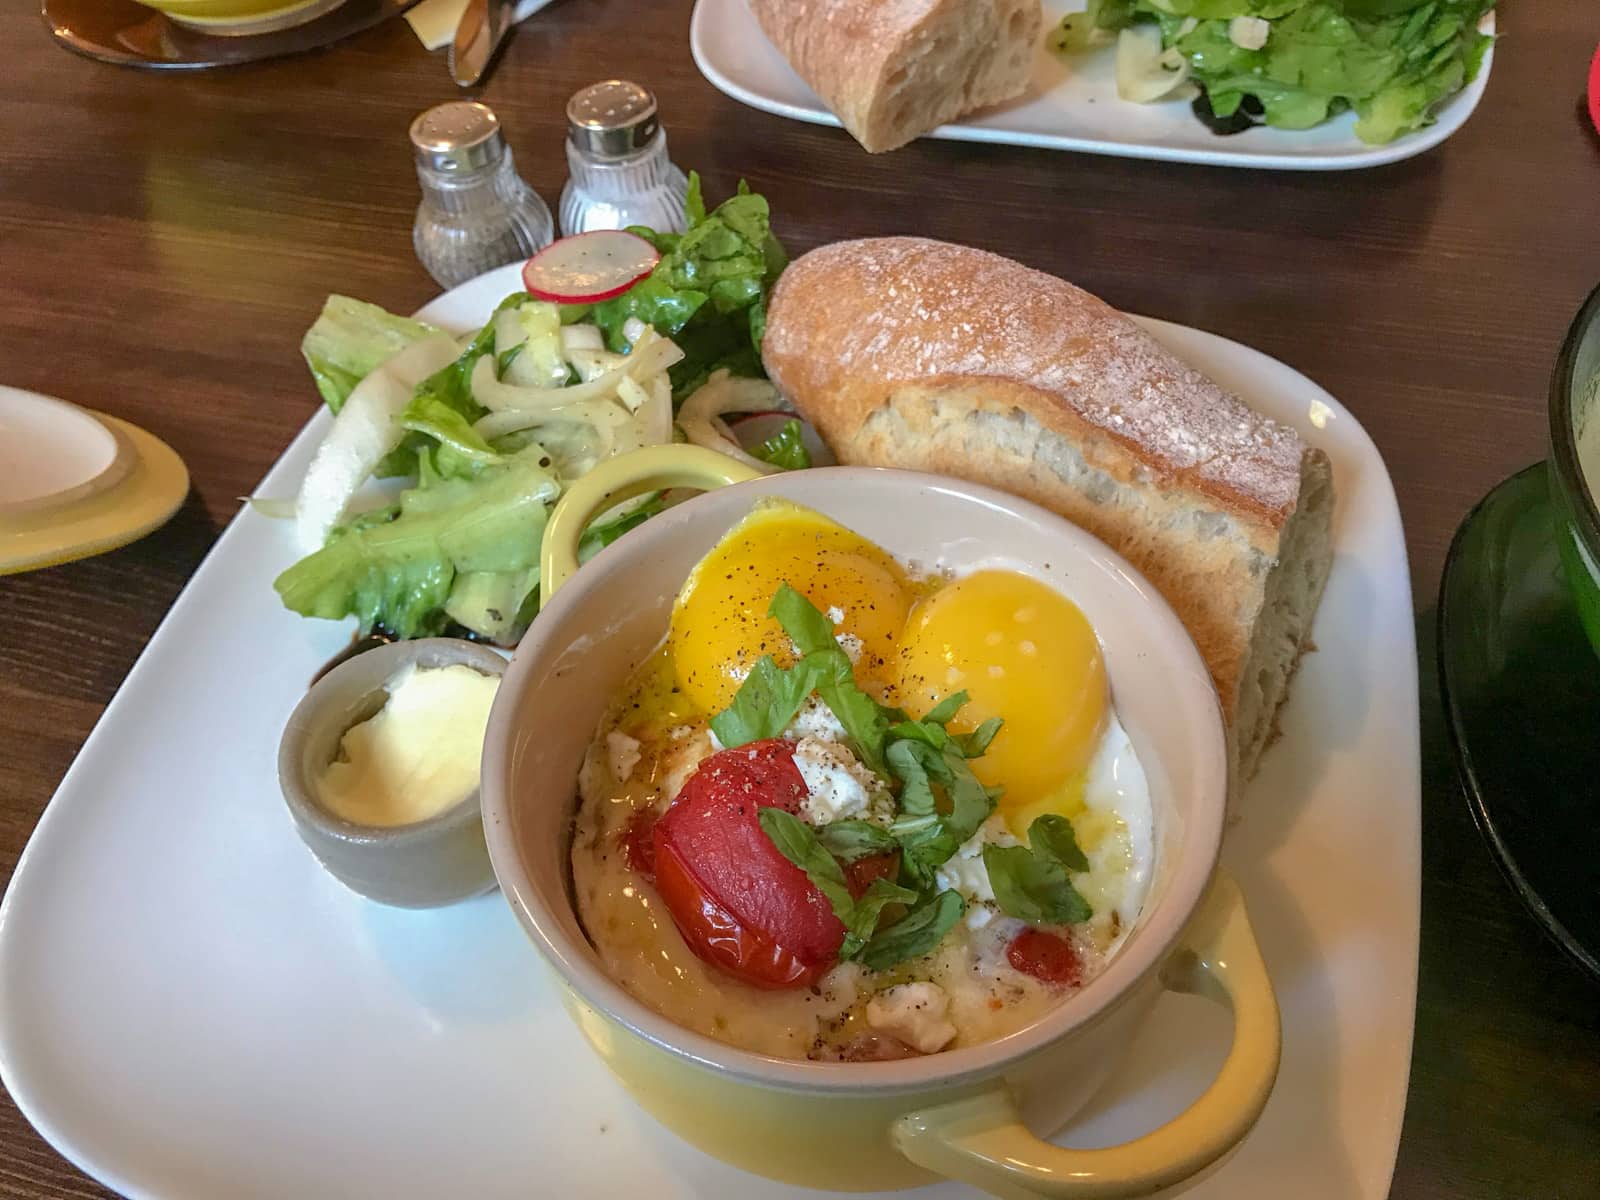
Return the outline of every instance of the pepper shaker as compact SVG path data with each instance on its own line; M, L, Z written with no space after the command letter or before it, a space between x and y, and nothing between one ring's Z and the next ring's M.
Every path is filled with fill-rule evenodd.
M622 80L607 80L582 89L567 104L568 129L566 147L569 175L559 205L561 229L564 235L643 224L659 232L684 232L687 177L668 158L666 135L659 122L655 97L644 87Z
M418 116L409 129L422 196L413 227L414 249L421 263L442 286L452 287L499 266L526 258L553 240L553 220L547 205L518 175L495 113L482 103L461 101L437 105Z

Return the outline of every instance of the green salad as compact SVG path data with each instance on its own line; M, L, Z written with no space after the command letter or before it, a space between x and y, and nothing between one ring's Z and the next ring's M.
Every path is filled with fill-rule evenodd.
M1270 127L1307 130L1351 108L1356 112L1355 133L1366 143L1381 144L1431 123L1436 108L1475 77L1492 38L1477 31L1480 20L1493 6L1493 0L1089 0L1088 11L1067 16L1052 35L1052 49L1073 54L1118 35L1118 93L1128 99L1147 101L1180 97L1185 87L1199 86L1215 119L1258 115Z
M462 630L504 644L514 643L538 609L540 541L551 508L571 483L606 458L686 436L776 471L810 465L797 425L786 425L747 453L721 420L731 393L752 413L778 408L776 392L764 379L759 353L768 294L786 259L771 231L767 201L745 187L713 211L705 210L698 177L691 174L684 234L629 229L650 267L618 293L592 304L557 303L520 291L506 297L483 327L462 339L348 297L331 296L301 344L317 388L335 417L294 500L293 518L305 557L279 575L274 585L286 607L308 617L358 620L361 632L408 638ZM661 497L643 497L606 512L587 529L579 557L588 557L661 509ZM397 478L386 503L361 508L369 479Z

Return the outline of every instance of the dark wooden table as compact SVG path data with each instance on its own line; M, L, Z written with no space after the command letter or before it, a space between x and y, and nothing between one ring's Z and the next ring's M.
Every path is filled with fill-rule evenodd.
M715 197L744 177L772 199L781 236L796 249L847 236L910 231L992 248L1072 279L1120 307L1214 330L1284 359L1332 390L1370 430L1393 473L1408 534L1422 656L1425 845L1421 979L1410 1097L1393 1193L1397 1198L1600 1197L1600 993L1549 945L1503 884L1469 820L1442 735L1432 642L1434 596L1450 534L1473 502L1502 477L1543 455L1545 382L1566 323L1600 275L1600 141L1579 121L1579 92L1600 28L1594 0L1522 0L1501 17L1504 40L1482 108L1451 142L1417 159L1356 175L1265 174L926 141L885 157L868 157L841 134L758 114L717 93L694 69L687 48L688 3L563 0L516 35L482 97L500 113L524 174L553 203L563 179L562 102L578 86L617 73L646 83L659 94L675 160L700 169ZM52 46L28 3L0 12L0 379L122 415L166 439L190 465L195 489L174 522L136 545L96 559L0 581L0 879L7 878L45 803L140 650L231 514L317 404L296 347L326 293L338 290L408 312L437 291L411 254L410 229L416 194L405 130L417 110L455 95L444 68L399 21L322 54L223 73L159 76L87 63ZM104 1195L42 1142L7 1100L0 1101L0 1196Z

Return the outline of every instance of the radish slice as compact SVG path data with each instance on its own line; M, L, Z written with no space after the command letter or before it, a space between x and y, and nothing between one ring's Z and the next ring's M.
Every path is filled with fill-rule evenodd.
M618 230L599 230L559 239L534 255L523 267L523 281L527 292L540 299L565 304L585 304L603 301L621 294L649 275L661 256L648 241L634 234Z

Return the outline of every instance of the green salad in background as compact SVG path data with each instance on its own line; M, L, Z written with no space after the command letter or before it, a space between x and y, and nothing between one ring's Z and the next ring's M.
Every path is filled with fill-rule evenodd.
M274 585L286 607L305 616L336 620L356 617L361 631L405 638L461 631L503 644L513 644L537 611L540 544L549 511L570 484L607 457L688 437L776 471L811 465L796 423L744 451L721 419L730 382L755 412L777 408L776 391L765 382L759 355L767 296L786 259L770 228L767 201L745 188L708 213L697 176L691 174L684 234L628 229L643 271L594 303L557 302L522 291L506 296L484 327L463 339L349 297L331 296L301 345L313 378L334 420L309 467L291 512L305 557L279 575ZM660 497L645 497L604 513L587 531L579 557L588 556L662 509ZM398 478L387 503L365 508L357 494L371 479ZM716 407L692 419L699 391Z
M1364 143L1381 144L1431 123L1435 109L1475 77L1492 38L1477 31L1480 19L1494 7L1492 0L1090 0L1087 12L1068 15L1051 35L1051 48L1062 53L1077 53L1118 35L1118 88L1124 98L1142 100L1175 98L1190 81L1204 91L1205 102L1218 120L1257 113L1268 126L1296 130L1312 128L1351 108L1356 113L1355 132Z

